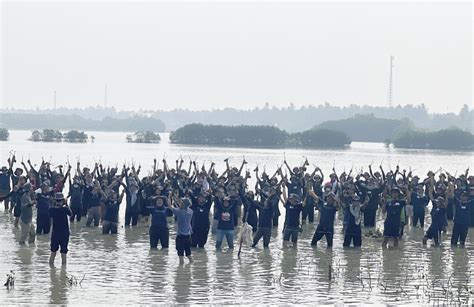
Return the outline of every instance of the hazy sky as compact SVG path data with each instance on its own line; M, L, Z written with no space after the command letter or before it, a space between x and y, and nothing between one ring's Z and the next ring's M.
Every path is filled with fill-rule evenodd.
M395 55L393 100L398 105L424 103L430 110L439 112L458 111L464 103L472 106L472 30L472 3L324 3L262 3L209 3L41 2L30 3L2 2L2 107L53 107L53 90L57 90L57 106L87 106L104 104L104 84L108 83L108 103L119 109L151 108L168 110L176 108L203 109L233 107L245 109L269 103L277 106L318 104L326 102L339 106L351 104L386 105L388 92L389 56Z

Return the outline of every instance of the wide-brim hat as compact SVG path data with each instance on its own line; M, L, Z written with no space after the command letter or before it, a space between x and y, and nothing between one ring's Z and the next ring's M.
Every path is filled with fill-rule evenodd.
M63 193L59 192L57 192L56 194L55 192L54 200L57 201L62 201L64 200L64 196Z

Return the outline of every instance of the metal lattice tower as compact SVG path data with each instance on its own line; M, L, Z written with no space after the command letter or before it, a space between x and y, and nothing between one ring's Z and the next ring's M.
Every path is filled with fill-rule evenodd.
M393 64L394 60L394 56L390 56L390 66L389 83L388 102L388 107L390 108L392 107L393 99L393 69L394 65Z

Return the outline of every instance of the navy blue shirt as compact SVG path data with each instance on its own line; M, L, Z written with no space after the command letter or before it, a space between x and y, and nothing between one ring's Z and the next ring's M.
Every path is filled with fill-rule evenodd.
M235 206L231 205L227 206L229 207L225 207L222 205L218 205L217 208L216 216L218 220L218 224L217 229L226 230L233 230L234 228L234 216L236 215Z
M425 208L428 204L429 202L429 198L423 195L424 196L420 197L416 194L418 193L412 193L411 196L411 204L413 207L414 212L424 212Z
M271 228L272 226L273 217L274 213L273 205L271 201L267 200L267 206L259 205L258 203L254 202L251 203L251 206L256 206L259 211L258 223L258 227Z
M81 204L83 194L83 190L82 185L76 183L74 184L70 184L69 189L69 194L71 197L71 204L72 206Z
M49 217L49 211L51 204L51 193L42 193L37 195L37 216L45 217Z
M454 224L459 224L465 226L469 226L470 223L469 208L474 205L473 201L461 202L457 199L456 198L454 199L455 209Z
M0 190L6 190L10 191L10 172L8 171L9 172L0 174Z
M89 199L89 208L93 207L97 207L100 206L101 199L101 195L99 194L91 194L90 198Z
M71 216L72 214L71 210L67 207L63 206L64 207L53 207L49 209L49 214L51 217L53 221L52 236L69 236L69 225L68 216Z
M104 216L104 221L114 222L117 223L118 221L118 217L120 202L119 204L118 200L112 201L114 200L106 200L105 202L106 208L106 210Z
M431 226L436 230L441 230L444 224L445 220L446 209L444 208L433 208L431 211L432 220L432 224Z
M152 226L161 227L168 227L167 218L173 215L173 212L166 207L164 206L159 207L157 206L149 206L147 207L152 216L151 220L151 224Z
M205 203L201 204L198 204L197 200L192 199L194 200L193 201L191 208L193 210L193 214L192 225L193 229L205 229L210 227L209 215L212 202L209 198Z
M300 215L302 211L302 207L301 203L300 203L293 205L288 200L285 204L286 213L285 220L285 226L289 226L293 228L295 227L299 227L300 217Z
M405 205L405 201L401 200L391 200L386 203L386 208L387 214L385 222L388 224L393 225L399 225L401 222L401 214L402 210Z
M333 205L329 205L325 202L323 205L319 207L320 215L320 220L319 225L323 227L332 228L334 227L335 213L337 212L337 208ZM350 213L349 211L349 215L351 215Z

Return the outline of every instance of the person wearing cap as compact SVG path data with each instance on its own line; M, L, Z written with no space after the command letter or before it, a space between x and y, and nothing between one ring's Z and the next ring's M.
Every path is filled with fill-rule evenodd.
M216 234L216 251L221 249L222 242L225 236L229 249L233 249L234 245L234 226L235 228L234 218L237 213L235 204L231 203L231 199L229 196L225 196L222 202L216 202L216 216L218 221L217 225Z
M212 195L207 193L203 191L196 198L192 194L190 195L192 202L191 209L193 210L192 227L192 242L191 246L195 248L203 248L207 242L210 227L210 223L209 216L212 203Z
M456 246L459 240L461 247L464 247L469 227L469 208L474 206L474 200L469 200L469 194L467 191L463 191L460 198L454 198L454 206L455 210L454 221L451 239L451 245Z
M51 227L51 219L49 214L49 210L51 206L51 200L54 195L54 191L51 190L47 182L43 182L40 186L41 186L41 190L39 194L37 194L37 209L36 232L38 234L49 234Z
M167 218L173 215L172 211L168 208L168 199L163 196L155 196L155 205L148 205L148 211L151 215L151 224L149 230L150 249L157 249L158 243L162 244L161 245L162 249L167 249L169 246L169 231Z
M311 246L316 247L319 240L324 236L326 237L327 245L330 249L333 245L334 225L335 215L339 208L339 200L334 192L329 192L326 197L326 201L319 205L318 205L317 209L320 213L320 218L319 223L314 234L311 242Z
M35 227L32 222L33 212L32 207L36 204L36 200L31 200L32 185L28 182L23 185L22 189L22 193L20 197L20 201L21 211L20 218L21 232L19 242L21 245L25 244L27 236L29 243L34 243L35 239Z
M343 247L349 247L352 241L354 247L360 247L362 243L361 225L360 225L362 217L362 212L368 204L369 200L367 197L362 205L359 196L356 193L348 203L342 203L347 209L348 218L348 222L347 226L345 230L344 237Z
M428 239L433 239L436 247L440 245L441 233L443 229L445 221L446 216L446 212L447 200L441 196L438 196L435 200L431 195L431 199L433 206L431 213L431 220L432 222L425 234L422 241L423 245L427 244Z
M191 254L191 242L192 228L191 223L193 215L193 210L190 208L191 204L191 200L188 198L180 198L176 195L173 195L172 199L173 201L173 207L170 208L173 212L177 219L176 249L179 257L180 264L184 263L184 255L189 259L190 263L194 261L193 260Z
M283 232L283 246L285 249L288 245L288 242L291 240L295 249L297 246L298 236L300 229L300 219L301 213L305 204L301 202L299 195L292 193L287 199L285 189L283 189L283 197L282 201L284 205L286 211L285 216L285 220Z
M72 214L72 212L68 206L63 194L64 193L58 192L54 194L53 206L49 210L49 214L52 220L52 231L50 249L51 247L51 253L49 261L50 266L54 266L54 262L56 255L57 251L60 250L62 266L66 265L66 256L68 252L68 246L70 233L69 228L69 223L68 219Z
M405 200L401 200L401 192L397 187L393 187L391 191L390 198L383 204L382 210L385 214L386 211L386 216L384 224L384 232L383 230L384 239L382 243L382 248L387 248L389 239L393 239L394 243L394 247L398 247L398 242L400 233L401 221L401 217L402 211L406 204Z

